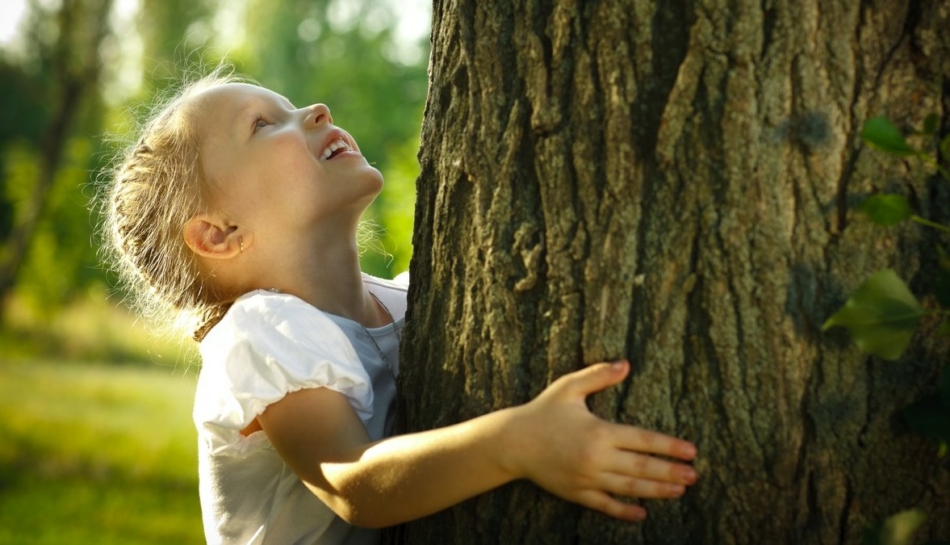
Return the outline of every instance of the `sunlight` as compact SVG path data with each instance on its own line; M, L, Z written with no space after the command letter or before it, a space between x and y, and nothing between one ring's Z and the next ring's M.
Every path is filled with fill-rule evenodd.
M6 0L0 8L0 46L4 46L9 44L15 39L19 32L19 27L26 11L26 4L25 0Z
M397 18L395 29L395 38L397 42L408 43L414 43L429 34L431 22L431 0L390 0L392 8Z
M391 56L395 56L392 60L406 64L413 64L423 60L426 50L419 42L430 34L432 1L426 0L390 0L391 7L396 18L394 29L394 40L397 46L393 51L389 52Z

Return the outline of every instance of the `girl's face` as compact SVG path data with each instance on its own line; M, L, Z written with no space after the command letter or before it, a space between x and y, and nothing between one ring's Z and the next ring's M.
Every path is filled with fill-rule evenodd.
M334 125L328 108L322 104L297 109L285 98L267 89L247 84L228 84L206 91L197 97L201 166L208 182L211 204L231 222L261 234L269 231L280 235L287 234L282 228L305 229L336 219L355 225L363 211L381 190L382 178L379 172L368 164L351 135Z

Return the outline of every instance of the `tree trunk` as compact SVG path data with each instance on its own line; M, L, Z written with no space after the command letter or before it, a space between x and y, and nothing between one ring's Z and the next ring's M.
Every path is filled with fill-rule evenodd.
M532 398L553 379L586 363L628 357L634 370L624 385L593 397L591 406L601 416L689 438L698 444L700 482L679 501L645 502L651 518L642 525L624 524L568 504L525 482L511 485L395 531L391 541L410 544L627 543L858 543L866 526L904 509L921 507L929 516L917 537L950 538L950 473L931 442L908 432L898 412L933 387L948 344L922 332L900 362L887 363L858 351L843 332L821 333L820 326L873 271L890 265L917 290L931 286L935 235L912 224L886 229L870 225L854 207L873 191L908 194L920 215L945 222L950 218L947 185L911 162L895 160L864 147L859 135L865 118L884 113L903 127L920 127L928 113L940 114L942 135L950 129L950 1L699 1L456 0L434 2L430 93L424 120L410 302L399 410L407 431L442 426Z
M21 204L17 219L7 240L0 240L4 247L0 253L0 302L14 289L19 272L34 234L46 208L48 195L56 181L56 176L63 158L63 151L69 137L71 127L80 114L86 98L99 84L101 71L100 48L110 31L108 20L113 0L65 0L59 8L56 18L57 41L53 45L48 61L54 88L52 94L55 98L50 107L52 114L40 144L38 174L29 200Z

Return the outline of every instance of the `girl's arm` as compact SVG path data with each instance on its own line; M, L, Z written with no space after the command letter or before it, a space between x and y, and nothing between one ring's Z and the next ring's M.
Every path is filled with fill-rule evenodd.
M646 514L642 507L617 500L613 495L644 498L678 497L697 477L691 466L660 459L653 454L691 461L697 449L688 442L638 428L604 421L591 414L584 403L587 396L620 382L629 370L627 362L615 364L598 364L560 378L527 405L501 410L452 426L370 442L362 423L342 394L322 388L296 391L271 405L258 419L277 451L306 485L339 516L357 526L383 527L423 517L511 481L525 477L558 496L621 519L642 520Z

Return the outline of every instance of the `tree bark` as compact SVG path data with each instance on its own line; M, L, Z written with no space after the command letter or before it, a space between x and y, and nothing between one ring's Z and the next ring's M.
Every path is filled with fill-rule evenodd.
M458 0L434 2L429 94L423 129L409 317L404 347L399 411L408 432L445 425L528 400L558 376L591 362L628 357L633 374L622 386L591 398L597 415L689 438L698 444L700 482L679 501L645 502L651 518L642 525L621 523L562 501L527 483L516 483L395 531L392 543L450 543L857 543L866 526L904 509L920 507L929 515L917 537L950 538L950 473L931 442L908 432L898 411L932 389L948 344L923 330L901 362L887 363L858 351L843 332L821 333L820 326L864 279L880 267L892 266L919 291L932 285L934 235L911 224L887 229L871 226L854 206L877 190L906 194L925 218L949 220L947 184L912 162L894 160L863 146L859 132L866 118L883 113L903 127L920 127L928 113L941 115L941 135L950 128L950 1L682 1Z

